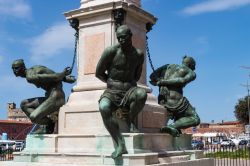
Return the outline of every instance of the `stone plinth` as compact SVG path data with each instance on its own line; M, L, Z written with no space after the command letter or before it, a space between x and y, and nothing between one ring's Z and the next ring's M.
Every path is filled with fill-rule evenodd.
M142 166L146 165L151 166L214 166L214 159L203 158L191 159L190 155L197 152L193 151L183 151L181 155L175 152L171 152L172 156L168 156L168 153L164 156L159 157L159 153L153 153L131 154L127 154L122 156L124 157L114 160L108 155L91 154L69 153L56 153L51 154L47 153L33 154L16 154L15 156L17 161L13 163L14 162L1 162L1 166L60 166L92 166L90 165L100 166L104 165L109 166Z
M111 136L108 134L103 134L95 135L97 134L73 135L59 135L28 135L26 142L26 147L23 153L82 153L105 154L111 154L114 150L114 145ZM177 150L187 150L191 149L191 135L184 134L177 138L173 138L170 134L163 134L137 133L123 133L127 149L129 154L133 154L153 152L161 152Z
M187 150L191 148L191 135L182 135L178 139L166 134L124 133L123 133L128 151L128 153L117 159L113 160L110 155L114 149L112 140L110 136L105 134L101 135L29 135L26 143L27 147L24 151L14 154L15 162L11 162L13 165L18 166L28 165L32 164L41 166L44 165L48 166L52 165L59 166L65 166L69 164L77 166L84 165L113 165L134 166L153 165L158 166L169 165L179 163L182 165L188 164L194 166L198 166L198 164L202 164L204 166L213 166L213 159L204 159L203 151L199 150ZM8 162L1 164L1 166L8 166Z

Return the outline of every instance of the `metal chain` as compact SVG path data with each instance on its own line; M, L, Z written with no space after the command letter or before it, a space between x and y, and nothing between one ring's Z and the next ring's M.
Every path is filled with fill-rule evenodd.
M153 71L154 74L155 70L155 69L153 65L150 53L148 43L148 38L146 35L146 51L149 61L151 67Z
M79 31L76 31L74 37L75 35L75 43L74 54L72 64L70 68L71 71L71 73L74 67L77 55L77 49L78 51L77 47L78 49L79 35Z

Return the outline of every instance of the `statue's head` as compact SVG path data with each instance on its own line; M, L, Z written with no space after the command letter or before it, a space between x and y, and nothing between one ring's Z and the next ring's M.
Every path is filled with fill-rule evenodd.
M14 60L12 64L12 68L13 72L15 75L15 76L19 77L17 76L24 77L25 77L25 73L26 69L25 64L23 59L17 59L19 60Z
M194 59L195 58L193 58L189 56L186 56L186 54L183 58L182 64L188 67L193 70L195 70L196 63Z
M116 32L117 38L118 41L122 48L126 48L127 46L131 46L132 44L132 33L128 26L127 25L123 25L118 27Z

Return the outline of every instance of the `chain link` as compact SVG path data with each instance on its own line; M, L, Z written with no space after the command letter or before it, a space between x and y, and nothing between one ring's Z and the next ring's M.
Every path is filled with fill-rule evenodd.
M74 37L75 35L75 43L74 54L72 64L70 69L71 71L71 73L74 67L77 55L77 49L78 51L77 47L78 49L79 35L79 31L76 31Z
M146 53L148 57L150 65L153 71L154 73L155 71L155 69L153 65L150 53L148 43L148 38L146 35Z

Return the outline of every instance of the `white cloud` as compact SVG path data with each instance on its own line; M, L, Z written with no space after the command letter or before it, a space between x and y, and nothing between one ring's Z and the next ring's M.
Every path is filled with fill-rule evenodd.
M189 15L195 15L203 13L212 12L223 11L233 9L247 5L249 5L250 4L250 0L207 0L207 1L200 3L187 7L182 10L182 13Z
M19 18L30 18L31 16L31 8L29 4L24 0L0 0L0 16L9 16Z
M31 60L35 62L40 62L44 60L49 59L63 52L64 50L72 48L74 45L74 31L68 24L64 23L58 23L50 27L41 34L35 37L30 41L31 45L31 50L30 48L31 56Z

